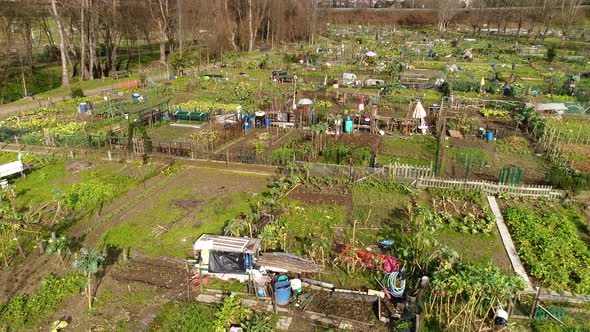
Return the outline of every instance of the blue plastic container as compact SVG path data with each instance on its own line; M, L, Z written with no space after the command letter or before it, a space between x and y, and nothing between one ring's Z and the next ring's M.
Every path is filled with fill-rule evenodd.
M79 106L79 112L83 114L87 112L87 103L80 103Z
M288 280L286 281L280 281L276 282L274 286L275 294L275 299L278 305L288 305L291 294L291 286L289 281Z
M487 140L489 142L494 141L494 133L490 131L489 130L486 134L486 142Z
M244 124L244 130L249 130L251 127L251 122L249 121L245 121Z
M139 98L141 95L138 93L134 93L132 96L134 102L138 102Z
M270 127L271 125L271 120L267 118L265 120L265 125L266 127Z
M250 254L245 254L245 268L246 270L250 269L251 265L251 261Z
M353 128L353 122L350 117L351 116L347 116L346 121L345 119L345 123L344 132L347 133L351 133Z

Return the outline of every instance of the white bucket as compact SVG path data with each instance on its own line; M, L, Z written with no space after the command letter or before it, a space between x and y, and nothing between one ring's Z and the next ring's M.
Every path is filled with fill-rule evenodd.
M290 280L291 288L299 293L301 293L302 289L302 283L300 279L292 279Z

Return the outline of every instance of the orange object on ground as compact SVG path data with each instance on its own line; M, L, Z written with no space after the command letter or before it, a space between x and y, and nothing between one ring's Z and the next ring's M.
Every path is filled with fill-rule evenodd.
M136 88L138 87L138 83L137 80L133 80L129 81L123 81L119 83L119 88Z

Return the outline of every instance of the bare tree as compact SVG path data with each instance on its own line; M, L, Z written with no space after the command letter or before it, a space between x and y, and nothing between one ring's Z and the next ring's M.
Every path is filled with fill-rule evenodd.
M453 19L457 15L458 10L461 6L461 2L458 0L434 0L433 7L437 10L438 24L438 28L440 32L444 32L447 30L448 26Z
M165 64L167 63L166 46L166 42L169 36L169 31L172 12L172 7L169 0L147 0L151 15L157 26L160 37L160 63Z
M60 13L58 10L56 0L51 0L51 4L50 11L51 15L55 21L60 39L59 47L60 49L60 53L62 72L62 86L69 87L69 76L67 58L67 50L66 45L65 34L63 29L62 18Z
M556 0L559 1L559 26L562 34L560 46L563 44L568 34L571 30L577 18L577 15L584 1L585 0Z

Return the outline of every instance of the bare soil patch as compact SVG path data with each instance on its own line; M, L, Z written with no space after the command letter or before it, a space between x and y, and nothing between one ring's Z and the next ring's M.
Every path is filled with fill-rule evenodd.
M352 198L350 194L343 191L337 190L333 190L323 189L320 191L309 190L311 189L306 186L299 186L289 194L288 197L295 200L310 204L329 204L340 205L346 207L351 207L352 203Z
M376 313L376 308L372 308L377 304L363 301L357 301L341 298L336 298L331 296L331 293L325 292L320 292L315 294L315 296L312 302L306 310L338 317L346 319L350 319L365 322L374 322L377 320Z
M65 167L66 171L75 173L78 172L95 168L95 164L87 160L73 160L69 162L68 162Z

